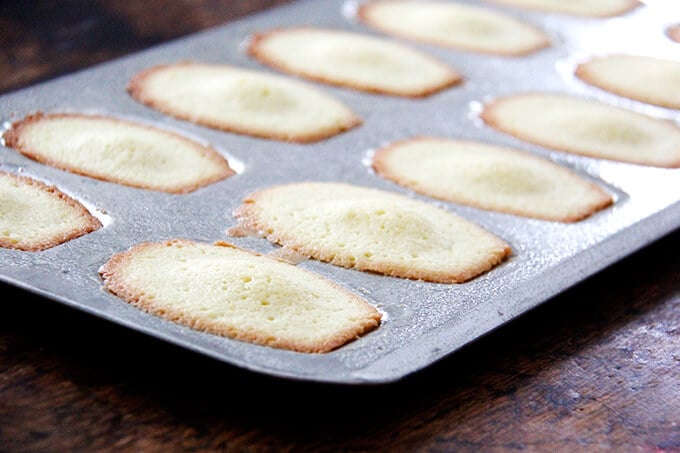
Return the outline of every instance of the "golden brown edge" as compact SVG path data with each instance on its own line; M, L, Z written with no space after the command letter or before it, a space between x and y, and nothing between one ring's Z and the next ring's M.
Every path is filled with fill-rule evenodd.
M360 21L369 26L388 35L394 36L422 43L455 50L460 50L505 57L524 57L540 50L551 46L552 44L547 34L541 29L535 25L512 17L508 17L525 27L533 30L541 39L534 45L512 51L500 52L473 46L455 45L438 40L434 40L413 36L407 33L396 32L383 26L371 16L371 11L373 7L381 3L389 3L390 0L374 0L368 3L360 5L357 12L357 17Z
M54 113L46 114L42 112L37 112L27 116L23 119L12 124L11 128L4 133L3 137L7 146L12 148L27 157L40 163L83 176L136 188L176 194L188 193L234 175L235 171L230 167L228 161L212 147L204 145L174 132L142 123L135 122L111 116L74 113ZM187 184L170 188L161 188L143 184L137 184L126 181L122 178L112 177L104 173L87 172L73 167L62 162L42 155L34 150L24 147L21 139L23 130L28 130L34 123L58 118L90 119L108 121L114 123L120 123L149 130L169 136L186 143L200 154L214 163L219 171L216 175L199 180L192 184Z
M337 32L337 30L315 28L307 26L286 28L278 28L254 34L249 43L247 49L248 54L262 63L275 69L321 83L381 95L390 95L411 98L423 98L442 91L453 86L460 84L463 80L462 75L447 64L433 57L395 42L393 43L401 46L409 50L418 52L424 57L448 69L448 77L441 82L415 90L396 90L373 85L349 82L325 77L306 71L298 70L272 56L265 47L264 43L273 36L282 33L303 31L307 30Z
M513 0L487 0L496 4L514 7L522 9L544 12L545 13L553 13L564 14L569 16L589 18L606 18L613 17L625 14L642 5L641 1L635 0L628 0L619 8L613 9L605 13L599 14L581 14L558 10L559 9L555 9L536 7L531 7L519 4Z
M593 86L614 94L634 100L666 108L676 109L680 109L680 102L671 102L670 100L658 99L654 99L650 96L647 96L642 93L635 93L629 90L613 87L601 81L591 66L592 63L619 55L609 55L602 57L595 57L586 62L579 64L574 72L576 76L584 82ZM662 60L654 58L656 60Z
M156 307L153 300L144 299L144 294L139 294L133 289L128 288L125 283L116 278L118 270L127 263L136 252L147 248L172 246L177 244L191 246L199 243L185 239L173 239L162 242L148 242L135 245L126 251L117 253L99 268L99 273L104 282L104 286L108 291L139 309L148 313L185 326L194 329L221 336L255 344L306 353L326 353L338 348L377 328L380 324L382 316L379 311L363 299L332 281L306 270L299 269L310 274L310 278L317 278L337 289L347 296L365 311L365 318L361 324L324 341L311 345L306 342L284 341L266 335L260 332L240 330L236 328L226 329L212 322L179 310L172 310ZM212 245L231 248L265 259L271 259L222 241L218 241Z
M217 130L271 140L300 143L312 143L327 139L357 127L363 123L362 119L347 106L337 99L319 91L321 95L332 99L344 108L347 118L342 125L310 133L293 135L272 133L265 133L255 129L241 126L229 122L215 121L204 118L199 115L185 114L168 107L163 101L147 95L144 89L148 79L157 72L170 68L181 66L200 66L204 64L187 61L182 61L177 63L157 65L146 69L133 76L128 85L127 91L134 99L146 106L173 117ZM233 66L221 64L216 66L228 68L234 68ZM308 88L314 88L306 84Z
M252 231L260 232L261 236L272 242L306 256L341 267L356 269L362 271L374 272L388 276L440 283L462 283L483 274L499 264L512 253L510 246L501 239L488 231L484 230L489 237L495 241L499 249L498 255L492 256L487 260L461 270L451 271L437 271L423 272L406 265L394 265L390 266L365 260L360 256L352 260L314 248L306 246L291 235L275 231L268 225L262 222L252 207L264 194L283 186L275 186L252 193L245 198L242 203L233 213L239 224ZM471 223L470 221L460 218L466 222ZM445 211L450 215L456 215ZM483 228L477 224L477 228Z
M516 98L537 94L542 95L541 93L520 93L499 98L485 105L479 116L487 125L497 130L507 134L517 139L557 151L599 159L660 168L680 168L680 157L676 160L670 160L666 165L654 164L640 160L630 160L607 158L600 155L595 151L590 151L586 152L566 147L559 147L550 143L546 140L536 140L527 137L523 134L506 127L502 123L502 118L495 113L498 107L504 103ZM670 121L647 117L651 120L659 121L676 129L680 129ZM580 98L576 98L587 102L600 103L595 101ZM630 110L621 109L644 116L647 116ZM621 108L605 104L604 105L615 108Z
M669 26L666 30L666 33L669 38L673 41L680 43L680 23Z
M588 217L613 204L613 197L598 185L593 182L589 181L572 171L551 161L514 148L504 147L471 140L457 140L434 137L419 136L394 142L377 150L372 160L372 167L376 173L387 179L421 194L444 201L467 205L475 208L542 220L569 223L577 222ZM500 149L516 155L523 159L530 159L542 162L560 172L574 177L587 186L596 199L593 203L583 207L580 211L560 216L540 216L521 208L513 209L492 209L481 203L474 203L452 197L442 197L414 185L401 175L392 171L389 160L391 154L400 147L418 141L430 141L480 144Z
M66 194L53 185L49 185L36 179L26 176L0 171L0 177L5 177L16 180L24 184L35 187L66 203L73 208L76 214L84 220L84 226L69 233L65 233L55 236L50 240L35 243L31 245L27 244L16 244L0 238L0 247L25 251L35 252L48 249L93 232L101 228L102 224L95 216L90 213L88 209L79 202Z

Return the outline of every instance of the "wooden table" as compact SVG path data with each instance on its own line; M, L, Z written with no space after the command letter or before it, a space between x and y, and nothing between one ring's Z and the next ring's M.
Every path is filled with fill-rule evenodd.
M370 387L336 386L287 381L249 373L166 344L8 286L1 286L3 303L0 319L0 451L200 450L265 451L496 451L517 450L540 451L680 451L680 234L678 230L434 366L395 384ZM225 22L284 0L83 1L46 1L4 0L0 5L0 90L5 92L144 48L168 39Z

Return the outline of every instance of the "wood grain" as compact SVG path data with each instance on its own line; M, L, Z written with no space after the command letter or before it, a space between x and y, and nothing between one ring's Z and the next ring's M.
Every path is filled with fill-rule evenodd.
M156 44L228 22L263 9L285 4L291 0L150 0L144 1L120 0L31 0L30 4L24 0L3 0L0 9L0 93L10 91L150 47Z
M680 232L675 232L426 370L392 385L362 387L313 384L277 379L243 371L146 337L7 285L2 285L2 314L0 318L0 451L329 451L680 451ZM8 90L118 56L182 34L213 25L280 2L178 1L158 21L158 7L141 9L142 2L68 1L67 13L51 15L57 2L37 1L32 11L22 9L23 1L3 1L0 20L3 53L0 59L1 89ZM96 30L93 42L84 42Z
M674 251L680 246L680 235L674 234L616 265L431 368L392 385L373 387L328 386L275 379L242 371L165 344L5 286L2 293L12 297L0 322L0 439L7 451L98 450L113 446L133 450L227 449L241 451L327 451L348 450L445 451L564 450L673 451L680 447L678 419L680 412L680 352L678 341L680 326L680 271Z

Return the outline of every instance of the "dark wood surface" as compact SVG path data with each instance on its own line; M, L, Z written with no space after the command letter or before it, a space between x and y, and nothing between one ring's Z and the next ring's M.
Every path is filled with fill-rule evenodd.
M365 387L325 385L290 381L249 373L166 344L3 284L0 341L0 451L377 451L680 451L680 232L675 232L426 370L394 384ZM5 92L100 62L197 30L213 26L284 1L185 0L181 1L53 1L1 0L0 5L0 90Z

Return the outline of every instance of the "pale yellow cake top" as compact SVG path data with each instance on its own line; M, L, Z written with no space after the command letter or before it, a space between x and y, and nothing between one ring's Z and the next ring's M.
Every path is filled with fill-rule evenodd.
M608 17L622 14L635 8L641 4L636 0L488 0L492 2L505 5L538 10L548 12L552 12L591 17Z
M422 52L393 41L368 35L337 30L302 27L298 28L279 29L257 34L249 44L249 53L266 64L285 71L323 82L376 93L413 97L424 96L458 83L462 79L458 73L447 65Z
M664 107L680 109L680 60L667 60L644 56L626 55L610 55L592 59L578 66L575 74L584 81L593 85L621 96Z
M209 244L183 240L174 240L160 243L143 243L112 257L100 270L107 289L128 302L145 311L196 329L248 342L302 352L328 352L376 328L380 324L381 314L364 300L316 274L276 260L254 254L225 243Z
M225 159L213 149L169 131L111 117L61 113L63 114L38 114L29 116L13 125L4 135L7 145L35 160L72 172L103 180L146 189L178 193L191 191L234 174Z
M680 128L671 122L658 119L629 110L598 102L567 95L542 93L525 93L501 98L484 107L481 117L487 124L520 139L563 151L606 159L662 167L680 167Z
M565 168L549 161L519 151L477 142L423 137L398 142L378 150L373 159L373 166L378 174L423 194L444 200L507 213L553 221L576 221L588 216L612 203L612 197L599 187Z
M394 276L440 282L462 282L481 274L501 262L511 251L507 244L482 228L447 211L429 204L385 191L337 183L299 183L268 188L248 196L234 214L242 225L287 248L308 256L340 266L372 271Z
M47 249L101 228L101 223L80 203L54 187L31 178L0 171L0 247L17 249L27 251L37 251Z
M427 0L420 1L408 0L377 0L362 5L359 10L359 19L368 25L387 33L432 44L464 50L510 56L524 55L550 45L547 35L536 27L507 15L497 12L492 9L459 3Z
M300 142L311 142L330 137L360 124L361 120L345 105L312 86L293 79L258 71L242 69L227 65L182 62L175 64L157 66L146 70L136 75L129 85L129 91L135 99L164 113L206 126L226 131L272 139Z

